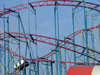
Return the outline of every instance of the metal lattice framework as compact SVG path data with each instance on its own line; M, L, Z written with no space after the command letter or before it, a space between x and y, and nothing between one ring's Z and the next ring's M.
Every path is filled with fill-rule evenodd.
M23 31L23 33L19 31L20 32L8 32L10 31L5 32L5 27L4 28L4 33L0 33L0 40L3 41L4 41L4 46L0 44L0 47L5 50L4 51L3 53L4 55L4 74L11 74L9 75L21 73L20 69L21 65L18 70L14 70L7 73L6 72L6 63L5 65L6 58L5 60L6 56L5 57L6 51L5 53L6 49L8 53L12 54L13 59L14 61L14 56L15 56L19 57L19 61L22 58L24 58L26 62L27 61L30 63L25 63L27 64L29 64L29 75L31 75L31 65L33 66L34 72L37 75L39 75L39 71L38 66L40 65L37 63L42 62L44 62L43 65L45 64L46 66L46 74L49 74L49 70L48 69L49 65L52 67L51 68L51 75L53 75L53 63L56 63L56 75L58 75L58 62L59 64L60 71L59 74L61 75L62 73L62 64L64 64L64 70L65 70L64 74L66 74L67 70L66 64L84 65L94 65L98 63L99 65L100 59L100 52L97 50L95 50L87 46L87 42L86 41L86 46L82 46L77 44L75 44L75 36L76 36L83 33L85 34L85 41L88 38L87 35L88 32L86 31L91 31L97 29L99 29L99 34L100 32L100 25L89 28L87 28L86 19L87 14L85 12L85 8L87 8L91 10L95 10L95 11L100 13L100 5L88 2L82 1L74 1L62 0L58 0L57 2L54 0L47 0L42 1L37 1L23 4L15 6L8 8L4 8L4 9L0 11L0 17L4 16L3 17L3 20L5 20L5 15L8 14L13 13L17 13L19 19L21 23ZM71 6L75 7L72 12L73 22L73 33L71 34L63 40L59 39L59 37L59 35L58 38L58 39L46 36L40 35L35 34L25 33L25 31L23 27L20 15L17 11L21 10L26 9L32 8L35 12L34 14L36 15L36 9L35 11L34 7L40 7L44 6L55 6L54 12L55 10L55 16L58 9L58 6ZM36 58L30 58L31 53L30 52L30 42L36 44L38 42L44 43L50 45L55 46L55 50L54 48L52 51L45 55L41 57L37 58L37 55ZM74 11L79 7L80 7L84 8L85 28L86 29L79 30L75 32L74 31ZM7 47L5 47L5 43L7 40L5 39L11 40L13 39L19 42L19 54L12 50ZM72 52L74 53L74 57L73 61L66 61L66 55L65 57L65 61L61 60L61 50L59 49L63 49L67 51ZM20 54L20 42L24 42L28 46L29 52L30 54L28 59L26 56L22 56L22 54ZM83 61L76 61L76 58L77 60L79 56L81 60L83 57L87 59L87 62L86 62L82 60ZM52 60L48 59L53 56L56 55L56 60L50 59ZM24 65L24 69L23 74L27 75L26 74L25 67L25 64ZM96 62L94 63L88 62L88 61L92 60ZM57 23L58 21L58 12L57 14ZM73 42L70 42L70 39L73 39ZM58 58L57 56L57 52L58 54L59 57ZM7 22L9 25L9 20ZM10 63L8 59L8 64ZM58 27L58 31L59 32L59 29ZM51 66L50 64L48 63L51 63ZM59 27L58 23L57 24ZM5 26L5 22L4 25ZM60 34L58 33L58 35ZM33 38L34 36L34 40ZM29 5L31 6L28 6ZM55 21L56 23L56 20ZM56 27L56 24L55 25ZM99 35L100 37L100 34ZM9 41L8 42L9 44ZM58 59L59 58L59 61Z
M77 5L79 5L78 7L84 7L84 5L82 1L67 1L67 0L64 0L64 1L63 0L59 0L58 4L59 6L75 6L76 7ZM55 5L55 1L54 0L49 0L49 1L36 1L36 2L30 2L30 4L32 4L33 5L33 7L41 7L41 6L54 6ZM7 10L5 9L6 12L5 12L5 14L9 14L9 13L15 12L15 11L23 10L23 9L27 9L27 3L19 5L7 9ZM86 8L92 9L92 10L96 10L96 11L100 12L100 6L98 4L94 4L94 3L86 2L87 6L85 6ZM3 10L0 11L1 14L0 15L3 15L3 13L2 12ZM9 10L13 10L13 11L9 11ZM80 5L79 4L80 4Z
M82 54L82 52L84 51L85 47L76 44L73 44L74 43L68 42L69 40L68 41L60 40L60 48L63 48L67 50L74 52L74 50L71 49L72 47L70 47L70 43L71 45L75 45L76 48L78 47L79 48L79 50L82 50L79 52L77 50L75 50L76 53L81 54L86 56L85 54ZM29 34L32 35L34 38L36 36L38 37L34 39L35 41L42 42L42 43L45 43L50 45L53 45L53 46L58 46L55 44L55 41L58 41L59 40L51 37L43 36L42 35L36 35L36 34ZM6 35L10 34L11 36L6 36L5 38L9 38L13 36L16 40L17 38L21 38L21 39L29 39L29 38L26 38L28 36L28 33L17 33L17 32L10 32L10 33L6 33ZM45 58L46 59L46 58L49 58L51 56L51 52L41 57L40 57L40 59ZM89 51L95 52L97 56L98 55L98 58L100 57L99 54L100 54L100 52L95 51L91 49L88 49ZM80 30L75 32L75 36L77 36L78 34L82 33L82 30ZM11 50L10 50L10 53L14 54L15 56L19 57L19 55ZM97 61L100 61L100 59L97 59L97 58L92 58L91 56L88 56L90 58ZM87 30L92 30L93 29L99 28L99 26L96 26L97 27L89 28ZM73 38L73 36L72 36L73 34L70 35L68 37L65 38ZM63 47L64 45L63 43L67 44L67 47ZM17 34L18 35L18 34L22 34L20 36L15 36ZM52 55L54 55L56 52L53 52ZM24 58L23 56L20 56L20 58ZM0 35L3 35L3 33L0 33ZM29 58L26 58L26 60L29 60ZM31 60L35 60L36 61L36 59L31 59ZM3 46L0 47L5 48ZM26 37L23 36L27 35ZM9 50L6 48L6 50ZM1 38L2 40L3 38ZM31 41L32 39L30 39ZM56 50L54 49L54 50ZM51 61L53 61L51 60ZM83 32L84 32L84 31ZM3 36L2 36L3 37ZM24 41L25 42L25 41ZM46 61L46 60L45 61ZM48 61L48 60L47 60ZM67 62L66 63L67 63Z

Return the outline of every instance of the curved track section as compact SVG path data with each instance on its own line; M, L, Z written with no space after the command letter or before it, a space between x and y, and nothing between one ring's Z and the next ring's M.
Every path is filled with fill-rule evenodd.
M62 0L58 0L58 5L61 6L77 6L79 3L80 5L79 6L80 7L84 7L84 5L82 1L74 1ZM55 5L55 1L53 0L50 0L46 1L41 1L31 2L29 3L33 5L33 7L49 6L54 6ZM21 10L26 9L27 9L27 3L26 3L24 4L23 4L11 7L12 8L5 9L5 14L7 14ZM100 6L99 5L94 3L86 2L86 3L85 7L90 9L93 10L100 12ZM4 11L0 11L0 16L4 15L3 14L2 12ZM81 4L80 4L80 3L81 3Z
M75 44L74 44L70 42L68 41L70 40L64 41L65 40L60 40L60 48L61 48L74 52L78 53L78 54L86 56L86 54L81 53L84 51L85 47ZM31 34L33 38L34 37L36 36L38 37L33 40L35 41L45 43L51 45L56 46L58 45L54 44L56 40L56 42L59 40L51 37L50 37L39 35ZM30 39L28 38L27 38L28 34L26 33L21 33L13 32L9 32L11 33L6 33L6 37L4 38L8 38L13 36L15 40L16 39L18 38L23 39ZM46 60L47 57L48 59L51 55L51 52L43 56L38 59L38 62L44 61L49 62L56 62L56 60ZM18 57L23 58L25 58L23 56L19 56L18 54L11 50L9 50L10 53ZM81 33L86 31L84 30L81 30L74 32L75 36L76 36ZM100 56L100 52L92 50L93 49L89 49L89 51L94 52L96 53L94 54L99 56L97 57L100 57L99 54ZM94 27L89 28L86 30L90 31L90 30L99 28L99 26L96 26ZM100 59L94 58L91 56L87 56L90 58L94 60L99 62L100 60ZM69 45L75 45L76 48L74 49L76 49L78 46L79 50L75 50L75 52L72 48L73 47ZM63 63L67 63L74 64L74 62L64 61L60 61ZM73 33L71 34L67 37L64 39L68 38L71 38L72 40L73 36ZM75 63L81 65L86 65L86 63L79 62ZM54 55L56 52L57 51L53 51L52 55ZM63 43L67 44L67 48L66 46L65 48ZM30 59L33 60L35 63L36 61L36 59ZM14 35L19 35L17 34L21 34L21 36L16 36ZM3 33L0 33L0 35L3 35ZM0 47L4 48L5 47L1 46ZM8 50L6 47L5 49L8 51ZM29 60L27 57L26 60ZM90 63L88 64L92 64L94 63ZM44 58L46 59L41 59ZM25 35L26 37L24 37ZM31 38L30 40L32 40Z
M38 59L38 62L44 61L49 62L56 62L56 60L51 60L41 59L42 58ZM19 55L13 51L9 49L9 52L14 55L18 57L19 57ZM74 62L64 61L60 61L63 63L67 63L74 64ZM77 62L77 64L81 64L85 65L86 63ZM30 59L33 60L35 63L36 61L36 59ZM20 56L20 58L24 58L26 57ZM8 48L6 47L5 48L8 52ZM4 47L0 45L0 47L4 48ZM26 60L29 60L27 57ZM92 64L94 63L89 63ZM59 62L59 61L58 60L58 62Z
M76 37L77 35L83 33L81 32L85 32L85 30L81 30L74 32L74 33ZM99 28L99 26L94 26L96 27L87 28L88 31L90 31L90 30ZM47 58L51 56L51 52L46 55L44 56L41 56ZM67 37L65 39L69 38L72 39L73 37L73 33L71 34ZM67 42L69 41L68 39ZM54 54L57 52L53 53ZM60 42L60 44L61 44L61 43ZM63 45L64 47L64 44ZM55 49L54 48L54 50L55 50Z
M59 40L60 42L60 48L61 48L74 52L79 53L77 54L85 55L86 57L86 54L81 53L84 51L85 47L75 44L72 43L67 41L61 40ZM55 43L55 40L57 43L58 39L57 39L50 37L39 35L33 34L29 34L33 36L31 37L33 37L37 36L38 37L33 40L35 41L45 43L50 45L57 46ZM10 34L10 36L6 36L5 38L8 38L13 36L14 37L16 38L14 39L18 38L25 39L29 39L27 38L28 34L29 33L23 33L13 32L9 32L11 33L6 33L6 35ZM78 47L79 49L79 51L75 50L75 51L72 49L72 46L70 48L70 44L71 45L75 45L75 49ZM95 54L99 56L100 52L92 50L93 49L88 49L89 51L97 53ZM46 55L39 58L47 58L51 56L51 52ZM75 36L81 33L82 33L82 30L77 31L75 32ZM99 28L99 26L95 26L97 27L88 28L87 30L91 30L94 29ZM19 55L14 52L10 50L10 53L14 54L16 56L20 57L19 56ZM97 59L90 56L88 56L90 58L97 61L100 61L100 59ZM67 47L62 47L64 46L63 42L64 43L68 45ZM72 34L67 37L68 38L69 37L73 38L73 36L72 35L74 34ZM21 36L15 36L15 34L21 34ZM25 57L20 56L22 59L23 58ZM0 33L1 36L3 33ZM84 30L83 30L83 32L86 31ZM27 35L26 36L26 37L23 36ZM55 53L56 52L52 53L55 54ZM31 38L30 40L32 40ZM2 37L2 39L3 39L3 38ZM28 61L28 58L27 59ZM32 59L31 58L31 60L32 60Z

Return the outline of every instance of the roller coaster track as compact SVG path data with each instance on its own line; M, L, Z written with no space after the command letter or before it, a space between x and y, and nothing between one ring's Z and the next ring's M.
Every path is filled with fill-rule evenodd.
M78 54L85 55L86 56L87 55L82 53L85 48L86 47L80 46L81 45L73 44L74 43L68 42L68 40L67 41L64 41L64 40L59 40L60 41L60 48L66 49L67 50L78 53ZM38 42L46 43L46 44L53 45L53 46L58 46L55 44L55 40L57 43L58 39L56 39L51 37L43 36L42 35L36 35L36 34L29 34L32 35L32 37L34 37L37 36L37 38L34 39L34 41L37 41ZM6 34L6 37L5 38L9 38L13 36L13 37L15 37L15 38L28 39L27 37L28 36L28 33L18 33L18 32L10 32L10 33L5 33ZM51 52L47 54L45 56L40 57L42 59L42 58L45 58L45 59L51 56ZM79 51L77 51L72 49L72 45L75 45L75 49L78 47L80 48ZM91 49L88 49L89 51L94 52L98 55L100 54L100 52L97 51L95 51ZM92 27L87 29L88 31L93 29L99 28L99 26ZM80 30L75 32L75 36L79 34L82 33L82 30ZM10 53L14 54L14 55L19 57L19 55L17 54L16 53L10 50ZM96 58L93 58L94 57L88 56L89 58L93 59L93 60L100 61L100 60L98 60ZM70 38L73 38L73 36L72 36L73 34L69 35L68 37L65 38L71 37ZM68 45L67 47L63 47L64 46L64 43ZM16 34L20 34L21 36L15 36ZM54 51L52 55L53 55L57 52ZM8 34L12 35L12 36L7 36ZM3 35L3 33L0 33L0 35ZM21 58L24 58L24 57L20 56ZM83 33L85 30L83 30ZM26 35L26 37L23 36ZM31 41L32 39L30 39ZM27 60L28 60L28 57ZM2 36L3 37L3 36ZM3 39L3 38L2 39ZM3 46L2 47L3 47ZM70 47L71 46L71 47ZM6 49L7 49L7 48ZM32 59L31 60L32 60Z
M38 59L38 62L44 61L47 62L56 62L56 60L51 60L41 59L42 58ZM18 57L19 57L19 55L13 51L9 49L9 52L14 55ZM64 61L60 61L63 63L69 63L74 64L74 62ZM77 64L80 64L85 65L87 63L77 62ZM30 59L33 60L36 64L36 59ZM5 48L8 52L8 48L6 47ZM25 58L22 56L20 56L20 58ZM0 45L0 47L4 48L4 47ZM27 57L26 60L29 60ZM89 63L92 64L94 63ZM59 62L59 61L58 60L58 62ZM31 61L31 63L32 63L32 62Z
M58 5L61 6L78 6L76 5L81 4L77 7L84 7L84 3L81 1L74 1L62 0L58 0ZM38 1L32 2L29 3L33 5L33 7L49 6L54 6L55 4L55 0L51 0L45 1L46 0L42 1ZM27 3L26 3L24 4L23 4L15 6L5 9L5 13L4 14L8 14L14 12L25 9L27 9ZM90 8L88 9L94 10L100 12L100 5L94 3L86 2L87 5L85 5L85 8ZM3 10L0 11L0 16L4 15L3 14L3 13L2 14Z
M68 42L69 40L66 41L62 40L58 40L60 41L60 48L61 48L74 52L78 53L78 54L86 56L86 54L83 54L83 52L85 48L85 47L75 44L74 44L70 42ZM37 36L38 37L33 40L35 41L45 43L51 45L56 46L58 45L54 44L56 40L57 43L58 39L57 39L50 37L39 35L33 34L29 34L33 36L31 37L33 37ZM22 39L20 38L24 39L30 39L28 38L27 38L28 34L29 33L21 33L15 32L11 32L9 33L5 33L6 34L5 38L9 38L13 36L14 39L18 38ZM38 62L44 61L49 62L56 62L56 60L46 60L47 57L48 59L51 55L51 52L43 56L38 59ZM81 33L86 31L84 30L84 28L83 30L81 30L74 32L75 36L76 36ZM94 52L95 52L95 55L98 55L100 58L100 52L92 50L93 49L88 49L89 51ZM9 50L10 53L18 57L19 57L19 55L11 50ZM99 26L95 26L95 27L88 28L87 30L90 31L90 30L99 28ZM72 45L75 45L75 50L78 46L80 49L78 50L77 51L72 49ZM90 58L94 60L99 62L100 60L100 59L97 59L90 56L87 56ZM72 39L73 37L73 33L71 34L67 37L65 39L69 38ZM69 63L74 64L74 62L64 61L60 61L63 63ZM85 65L86 63L77 62L77 64L80 64ZM54 48L52 55L54 55L56 52ZM21 34L21 36L14 36L17 34ZM36 61L36 59L30 59L33 60L35 63ZM66 43L67 45L67 47L63 47ZM0 33L0 35L3 35L4 33ZM20 56L20 58L25 58L22 56ZM5 47L6 50L8 51L7 47ZM4 48L3 46L0 46L0 47ZM29 60L27 57L26 60ZM7 35L9 34L12 36ZM1 38L2 40L4 39L2 38ZM26 34L26 37L24 37L25 36ZM89 63L92 64L94 63ZM32 40L31 38L30 40ZM43 58L45 59L42 59Z
M70 42L67 42L70 40L64 41L65 40L60 40L60 48L62 48L70 51L75 52L79 54L87 56L86 55L87 54L82 54L82 53L85 48L85 47L75 44L74 44ZM32 34L31 33L32 37L36 36L38 37L33 40L36 41L44 43L55 46L56 46L58 45L54 44L56 40L57 41L59 40L51 37L50 37L39 35ZM28 34L26 33L21 33L13 32L9 32L11 33L6 33L6 35L10 34L14 37L16 38L29 39L23 36L26 35L28 36ZM46 55L39 58L38 61L39 62L43 61L50 62L56 62L56 60L46 60L47 57L48 59L51 55L51 52L47 54ZM70 46L69 44L74 45L75 45L76 48L75 49L78 47L82 48L81 49L81 53L79 49L79 51L74 50L76 51L72 50L72 45L71 47L67 47ZM83 30L81 30L74 32L75 36L76 36L81 33L86 31L84 30L84 28ZM100 54L100 52L95 51L91 49L87 49L90 51L95 52L95 54L99 56ZM10 53L18 57L19 57L19 55L11 50L9 50ZM89 28L86 30L90 31L90 30L99 28L99 26L96 26L94 27ZM100 60L99 58L97 61L97 59L90 56L88 56L90 58L94 60L99 62ZM63 63L69 63L74 64L74 62L64 61L60 61ZM73 38L73 33L71 34L67 37L64 39L69 38ZM78 62L77 63L77 64L86 65L86 63ZM66 47L62 47L65 45L61 43L64 43L68 45L69 46ZM21 36L15 36L15 34L21 34ZM57 51L53 51L52 55L54 55L56 52ZM33 60L35 63L36 61L36 59L30 59ZM4 38L8 38L12 36L7 36ZM5 48L8 52L8 48L6 47ZM22 56L20 56L20 58L25 58ZM0 33L0 35L3 35L3 33ZM4 47L0 45L0 47L4 48ZM27 57L26 60L29 60ZM92 63L91 63L89 64L94 64ZM30 40L32 40L31 38ZM3 38L2 39L3 41ZM45 59L42 59L43 58Z
M74 44L70 42L68 41L70 40L64 41L66 40L59 40L60 44L60 48L66 49L67 50L78 53L78 54L86 56L85 52L84 54L83 52L85 49L85 47L75 44ZM58 39L57 39L50 37L39 35L33 34L29 34L33 37L37 37L36 36L38 37L34 39L34 41L40 42L55 46L57 47L56 43L55 45L55 40L57 43ZM81 4L77 7L84 7L84 5L82 1L72 1L62 0L58 0L58 5L61 6L75 6L75 7L79 4ZM41 1L31 2L29 3L33 5L33 7L49 6L53 6L55 5L55 1L53 0L50 0L46 1ZM14 39L20 38L21 39L30 39L26 37L29 35L27 34L29 33L24 33L12 32L8 32L10 33L6 33L5 32L6 36L5 38L8 38L13 36ZM5 9L4 12L5 10L4 14L8 14L14 12L25 9L27 9L27 3L19 5L9 8ZM90 8L88 9L94 10L100 12L100 5L88 2L85 3L88 5L85 5L85 8ZM48 59L51 55L51 52L43 56L38 59L38 62L45 61L52 62L56 62L56 60L46 60L47 57ZM93 49L87 49L92 52L93 52L100 57L100 52L92 50ZM80 30L78 31L77 31L74 33L75 35L76 36L81 33L86 31L84 30ZM89 55L88 57L94 60L99 62L100 60L100 59L98 59L94 58ZM89 28L87 29L88 31L94 29L99 28L99 26L94 26L96 27ZM14 52L11 50L9 50L10 53L14 54L14 55L19 57L19 56L18 54ZM73 38L73 33L71 34L67 37L64 39L71 38L69 39ZM65 63L69 63L74 64L74 62L62 61L60 62ZM3 10L0 11L0 16L4 15L3 14L3 12L2 14ZM77 64L83 64L85 65L86 63L77 62ZM56 52L54 48L52 55L54 55ZM22 34L19 36L15 36L15 34ZM72 49L73 45L75 46L75 50ZM0 35L3 35L4 33L0 33ZM64 46L66 43L67 47L64 47ZM35 61L37 60L35 59L30 59ZM76 48L79 48L79 50L76 50ZM21 58L25 58L22 56L20 56ZM5 47L1 46L0 47L4 48ZM25 34L26 36L25 38L24 36ZM4 49L8 50L7 48ZM29 60L28 58L25 59ZM45 58L45 59L43 59L41 58ZM3 39L2 37L1 39ZM32 40L31 38L30 40ZM8 35L9 34L11 35Z

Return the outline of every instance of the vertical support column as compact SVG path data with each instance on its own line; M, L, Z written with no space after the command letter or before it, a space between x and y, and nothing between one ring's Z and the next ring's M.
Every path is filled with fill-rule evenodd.
M49 70L48 70L48 61L46 62L46 75L49 75ZM48 59L47 59L48 60Z
M100 23L99 25L99 40L100 38Z
M39 75L39 62L37 62L37 67L38 75Z
M35 75L39 75L38 66L38 57L37 44L37 40L36 42L36 66L34 67L35 69ZM35 18L35 32L37 35L37 29L36 16L36 11L32 5L31 3L28 3L32 8L34 12ZM36 37L37 39L37 36ZM33 61L32 60L32 62L33 62Z
M62 75L62 71L61 60L61 51L59 45L59 20L58 7L58 0L56 0L57 4L57 24L58 36L58 49L59 53L58 51L59 59L59 65L60 71L60 75Z
M74 31L75 33L74 26L74 11L72 7L72 16L73 28L73 44L75 44L75 36ZM75 49L75 45L73 45L74 53L74 64L76 67L76 56Z
M36 75L39 75L38 64L38 53L37 44L37 40L36 43ZM35 32L37 35L37 27L36 14L36 10L34 8L35 16ZM37 39L37 36L36 37Z
M92 36L92 49L95 50L94 47L94 33ZM94 51L93 54L94 57L92 58L95 58L95 53ZM93 63L95 63L95 60L93 60Z
M87 65L89 65L89 61L88 54L88 42L87 29L87 13L85 9L85 0L83 0L84 2L84 18L85 30L85 37L86 49L86 59Z
M53 75L53 62L51 62L51 75Z
M57 34L56 34L56 5L55 5L55 8L54 8L54 25L55 25L55 39L57 38ZM57 53L57 47L55 48L56 49L56 75L58 75L58 58L57 58L57 55L58 53ZM57 45L57 42L55 41L55 45ZM56 3L55 3L56 4Z
M13 54L11 54L10 57L13 62L14 62L13 58ZM11 70L13 72L14 67L12 67ZM14 63L11 64L14 66ZM11 50L12 50L12 49L11 48Z
M100 23L99 25L99 45L100 43ZM100 63L99 61L98 64Z
M4 38L3 36L4 40L4 75L7 75L5 74L6 72L6 56L5 43L5 16L4 11L5 13L4 8L4 3L3 6L3 24L4 34Z
M28 43L26 43L26 45L25 56L24 63L25 61L26 63L26 59L27 51L27 45ZM25 63L24 64L24 68L23 75L26 75L26 70ZM27 40L25 41L27 42Z
M23 71L23 75L26 75L26 67L24 67Z
M51 75L53 75L53 62L52 62L51 63ZM52 53L53 53L52 48L51 50L51 61L52 61Z
M92 28L91 35L92 37L92 48L94 51L94 34L92 34L93 32L93 28ZM95 52L93 52L93 55L95 59ZM95 60L93 60L94 65L95 64ZM93 27L93 24L92 22L92 27Z
M10 57L9 46L9 37L8 39L8 75L10 72ZM9 34L9 15L7 18L7 31Z
M29 41L28 39L29 49L29 74L27 75L31 75L31 66L30 61L31 57L30 46L30 26L29 13L29 3L28 5L29 1L30 0L27 0L27 5L28 17L28 33Z
M65 72L64 74L66 75L67 70L66 66L66 62L65 64L65 70L64 68ZM65 61L66 61L66 49L64 49ZM64 48L65 46L66 48L66 43L64 42ZM64 37L64 41L65 41L66 41L65 36Z
M21 72L20 72L20 64L22 64L20 63L21 61L20 61L20 37L19 37L19 72L20 72L20 75L21 75ZM20 33L20 19L19 19L19 14L18 14L18 31ZM20 34L19 35L20 36ZM18 12L19 13L19 12Z
M2 48L0 47L0 64L1 66L2 58L2 50L1 52ZM2 70L0 66L0 73L2 73ZM1 36L0 34L0 38L1 40ZM0 45L1 46L1 42Z
M83 47L84 45L84 37L83 28L82 31L82 37L83 41L82 39L83 43ZM85 62L85 54L83 58L84 60L84 64ZM84 52L85 52L85 51L84 50Z
M18 12L19 17L18 15L18 17L20 21L24 34L25 32L22 21L20 16ZM28 46L27 38L26 40L26 44L25 57L24 62L26 62L27 49L27 44ZM26 75L26 71L25 64L24 65L24 72L23 70L24 73L22 74ZM25 37L27 36L25 35L24 35Z

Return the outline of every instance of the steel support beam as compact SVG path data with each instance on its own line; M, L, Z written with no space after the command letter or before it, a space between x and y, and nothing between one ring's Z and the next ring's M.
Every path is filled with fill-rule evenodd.
M19 14L18 14L18 31L20 33L20 19L19 19ZM20 64L21 64L21 60L20 57L19 57L19 72L20 74L19 75L21 75L21 71L20 71ZM20 56L21 53L20 52L22 52L20 51L20 37L18 38L19 39L19 56ZM20 36L20 34L19 35ZM19 13L19 12L18 12Z
M89 65L89 61L88 54L89 56L88 47L88 41L87 28L87 13L85 9L85 0L83 0L84 2L84 21L85 27L84 25L85 29L85 37L86 49L86 59L87 65Z
M49 66L47 61L46 63L46 75L50 75L49 72L48 66Z
M57 33L56 28L57 30L56 25L56 12L57 8L55 4L54 11L54 21L55 33L55 40L57 37ZM58 60L58 56L57 58L58 54L57 47L56 48L56 73L57 71L56 75L58 75L58 61L57 63ZM57 42L55 41L56 46L57 44ZM56 2L55 3L56 5Z
M100 23L99 25L99 45L100 43ZM99 61L98 63L100 63Z
M3 36L4 40L4 51L3 49L4 53L4 75L6 75L6 56L5 43L5 16L4 12L5 14L4 6L3 4L3 24L4 34L4 38Z
M82 28L82 37L83 41L82 39L83 43L83 47L84 45L84 33ZM85 47L82 52L82 55L84 53L85 54ZM85 56L84 54L83 60L84 58L84 64L85 62Z
M30 26L29 13L29 3L28 5L29 1L30 0L27 0L27 10L28 22L28 36L29 34L28 38L29 37L28 41L29 47L29 74L27 75L31 75L31 64L30 60L31 58L30 45Z
M72 8L72 20L73 24L72 22L73 26L73 44L75 44L75 36L74 31L75 33L74 26L74 12ZM75 45L73 45L74 55L74 60L75 64L74 64L76 67L76 56L75 49Z
M66 75L67 71L66 64L65 62L65 69L64 74ZM65 60L66 62L66 49L64 49ZM64 47L66 47L66 46L65 42L64 42ZM65 36L64 37L64 41L65 41L66 41Z
M0 47L0 66L1 64L2 62L2 50L1 52L2 48ZM1 66L0 67L0 73L2 73L2 71ZM0 38L1 40L1 36L0 34ZM1 46L1 42L0 45Z
M58 49L59 61L59 65L60 71L60 75L62 75L62 71L61 58L61 52L59 44L59 20L58 7L58 0L56 0L57 6L56 4L57 8L57 26L58 38L58 42L57 46L58 44Z
M8 39L8 75L10 72L10 57L9 46L9 37ZM7 31L9 34L9 15L7 18Z
M36 68L35 72L36 70L35 75L39 75L38 64L37 59L38 61L38 55L37 44L37 40L36 43ZM35 10L33 6L30 2L29 4L33 10L34 11L35 19L35 32L37 35L37 26L36 13L36 8ZM37 39L37 36L36 37Z
M51 62L51 75L53 75L53 62ZM51 48L51 50L51 61L53 58L52 54L53 52Z

